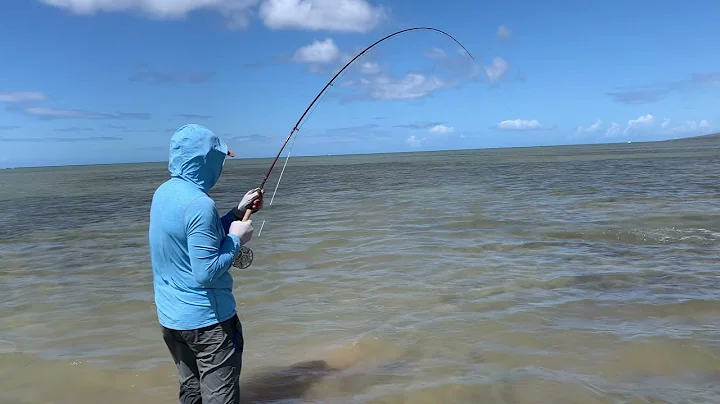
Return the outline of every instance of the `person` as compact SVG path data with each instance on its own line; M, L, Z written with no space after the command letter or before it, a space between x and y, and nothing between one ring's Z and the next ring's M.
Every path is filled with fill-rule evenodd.
M239 404L239 381L244 343L241 323L237 315L233 290L233 279L228 271L240 247L251 240L253 232L252 220L241 221L247 209L254 213L261 209L263 193L261 189L252 189L245 194L238 205L221 217L209 192L218 181L227 157L235 157L224 142L210 130L200 125L190 124L179 128L171 138L168 167L171 177L154 191L150 210L149 243L156 309L164 341L177 368L180 387L179 398L181 404L211 403L220 404Z

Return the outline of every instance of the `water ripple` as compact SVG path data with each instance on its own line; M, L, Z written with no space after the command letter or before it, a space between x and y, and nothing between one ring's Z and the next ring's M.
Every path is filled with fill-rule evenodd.
M708 403L720 401L720 280L717 276L720 235L720 174L718 145L680 146L635 144L627 145L295 159L287 169L277 199L258 216L256 223L266 220L262 235L252 241L256 261L249 269L233 271L238 307L246 336L243 393L248 402L390 403L394 402L593 403ZM0 319L0 389L9 401L26 403L175 402L177 384L173 367L160 336L155 313L147 247L147 218L151 193L166 177L165 164L18 170L0 174L0 280L3 315ZM230 162L213 195L218 205L229 209L266 169L266 162Z

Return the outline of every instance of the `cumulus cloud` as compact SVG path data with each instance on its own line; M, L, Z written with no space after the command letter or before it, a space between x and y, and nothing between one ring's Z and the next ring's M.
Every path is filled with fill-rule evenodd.
M688 120L677 126L673 126L670 118L664 118L661 122L653 115L649 113L633 119L629 119L626 124L620 124L614 120L604 131L604 134L600 135L606 138L614 138L623 137L649 140L653 139L670 137L681 134L693 134L698 135L710 132L713 128L708 120ZM576 129L576 136L587 134L596 133L603 133L603 128L602 121L598 119L595 123L587 127L580 127Z
M336 83L336 87L345 89L359 88L366 94L345 94L338 97L343 102L350 102L369 98L377 100L406 100L422 98L428 96L441 89L462 86L462 63L447 60L438 63L444 63L451 68L450 71L438 71L438 65L429 70L412 71L400 76L391 73L387 67L374 60L360 61L346 72L350 77L343 77ZM309 72L323 74L334 73L338 68L351 60L354 55L340 49L330 37L321 41L317 40L297 50L291 59L299 63L307 63ZM498 79L505 75L503 61L497 59L495 64L490 70L493 80Z
M496 126L497 129L505 130L524 131L544 129L546 128L536 120L526 120L516 119L514 120L506 120L499 123Z
M612 122L609 128L605 131L605 136L610 138L614 137L625 136L632 134L639 134L647 132L653 128L654 128L656 121L655 117L651 114L640 115L638 118L628 120L627 124L623 127L616 122ZM662 126L664 129L668 126L670 121L669 119L665 119Z
M374 6L364 0L266 0L260 5L259 14L266 26L272 29L290 29L323 30L366 33L379 24L387 15L385 9L380 6Z
M511 38L512 34L512 30L507 27L503 25L500 25L496 33L497 38L500 40L507 40Z
M453 132L455 130L451 127L443 124L439 124L430 128L429 131L430 133L439 134L448 134Z
M419 147L425 142L425 138L420 139L415 136L416 135L411 135L406 141L411 148Z
M448 72L438 72L436 65L432 70L424 71L413 71L401 76L391 74L388 68L373 60L360 62L345 73L350 74L352 78L341 78L335 86L342 89L360 88L365 94L345 94L338 97L343 102L350 102L369 98L377 100L409 100L422 98L431 95L441 89L462 86L457 62L447 62L452 69ZM339 67L352 59L352 55L339 49L330 37L322 41L317 40L299 49L292 58L295 62L306 63L310 72L324 74L329 72L334 73L335 66ZM501 60L496 62L495 66L489 71L494 79L498 79L505 74Z
M435 77L428 77L424 75L416 73L410 73L405 76L396 80L388 75L378 75L359 80L359 84L368 94L372 98L378 100L406 100L417 99L425 97L446 86L444 81Z
M605 134L606 137L614 137L619 135L623 132L619 124L615 122L612 122L610 126L607 130Z
M499 57L495 57L492 62L491 66L485 67L485 71L488 78L490 82L496 82L504 77L509 70L509 66L508 62L503 59Z
M315 63L322 64L329 63L337 59L340 54L339 49L331 38L327 38L321 41L317 39L310 44L300 48L295 53L293 60L297 62L308 63Z
M655 123L655 117L651 114L647 114L634 119L629 120L625 132L626 134L633 131L641 131L651 128Z
M686 121L680 126L672 128L672 132L680 134L685 133L697 133L703 131L709 131L711 128L711 126L707 120L703 120L699 121L690 120Z
M18 103L37 102L46 101L49 97L47 95L41 92L0 92L0 103Z
M411 135L406 141L409 146L413 148L416 148L426 144L429 140L436 139L440 139L437 137L433 137L433 135L446 135L454 132L454 128L445 124L437 123L415 123L417 124L403 125L397 125L397 126L413 128L414 129L427 128L431 136L427 136L419 137L415 135Z
M656 126L658 120L651 114L646 114L634 119L629 119L624 127L613 121L611 125L605 132L605 137L614 137L636 135L660 135L689 134L700 134L711 130L712 126L708 120L688 120L678 126L671 126L672 121L668 118L664 118L661 124Z
M602 123L602 121L598 119L595 123L587 127L578 127L576 131L577 136L578 135L590 133L594 133L600 130Z
M284 29L325 30L343 32L367 32L375 27L388 16L384 7L371 5L367 0L151 0L38 0L46 5L64 9L78 15L90 15L102 12L127 12L155 19L182 19L190 13L203 10L212 10L226 18L228 28L244 28L248 26L252 15L258 15L266 27L277 30Z

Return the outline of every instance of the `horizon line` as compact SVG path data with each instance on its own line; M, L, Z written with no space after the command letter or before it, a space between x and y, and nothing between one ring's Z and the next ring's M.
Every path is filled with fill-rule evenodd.
M596 146L635 143L639 144L678 141L708 138L716 136L720 136L720 132L707 134L676 138L657 140L601 142L595 143L567 143L542 145L514 146L483 147L460 149L448 149L403 151L352 153L324 154L315 154L295 155L296 158L350 157L355 156L368 156L388 154L388 155L407 154L470 151L489 150L518 149L552 147ZM0 167L3 170L50 168L85 167L122 165L145 164L155 164L166 163L170 160L164 159L162 160L149 160L129 162L99 163L92 163L32 165L26 165L11 167ZM229 162L237 161L274 159L276 155L269 155L260 157L244 157L227 160Z

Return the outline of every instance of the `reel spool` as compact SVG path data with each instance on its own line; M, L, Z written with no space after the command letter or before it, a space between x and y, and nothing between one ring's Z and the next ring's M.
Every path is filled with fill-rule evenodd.
M240 269L246 269L251 265L253 261L254 255L251 249L243 245L239 250L233 261L233 267Z

